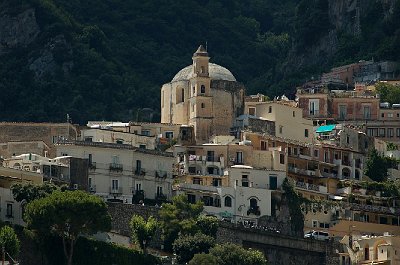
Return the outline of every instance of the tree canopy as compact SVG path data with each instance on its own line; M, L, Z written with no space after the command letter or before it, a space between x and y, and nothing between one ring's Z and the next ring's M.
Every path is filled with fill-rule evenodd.
M61 237L63 241L64 253L68 262L68 265L72 264L73 251L74 245L79 235L84 234L92 234L103 231L109 231L111 228L111 218L108 213L106 205L102 199L96 196L80 191L55 191L49 196L32 201L26 207L24 219L29 228L43 234L53 234Z
M173 197L172 203L164 203L159 211L161 228L162 228L165 247L168 250L172 250L172 244L178 237L179 233L184 234L193 234L197 232L199 228L196 225L197 219L203 210L203 204L199 202L192 204L188 202L186 195L181 195Z
M217 260L219 265L266 265L267 261L262 252L258 250L249 249L247 250L235 244L229 243L223 244L218 244L210 250L210 254L214 256Z
M137 244L145 251L147 247L155 233L158 225L158 223L155 218L151 216L146 220L141 216L134 214L136 215L133 215L130 222L130 226L132 233L132 237Z
M11 186L11 190L14 198L17 202L21 202L24 201L28 203L36 199L39 199L47 196L54 192L54 191L58 189L57 185L51 184L46 182L40 185L29 183L16 183Z
M200 233L193 235L181 235L174 241L173 246L174 253L177 255L177 261L181 264L185 264L191 260L195 254L202 253L208 253L210 248L215 245L215 240L213 237Z
M378 151L375 149L371 149L368 155L368 157L366 163L365 175L366 175L374 181L381 182L382 182L387 180L388 172L388 168L392 168L397 166L397 161L394 159L380 155Z
M4 246L5 250L11 257L15 259L16 255L18 255L20 248L20 242L13 228L12 228L8 226L3 226L0 230L0 247Z

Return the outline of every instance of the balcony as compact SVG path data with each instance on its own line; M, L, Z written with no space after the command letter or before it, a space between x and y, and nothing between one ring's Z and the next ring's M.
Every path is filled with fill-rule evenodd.
M96 170L96 162L90 162L89 165L89 169L92 170Z
M300 189L306 190L319 192L322 193L327 193L327 187L319 185L311 184L303 182L296 182L296 187Z
M88 190L89 192L94 193L96 192L96 185L93 185L89 187Z
M182 183L178 185L181 189L188 190L201 191L205 191L210 192L217 193L217 187L213 186L209 186L198 184Z
M118 194L122 194L123 192L122 187L110 187L110 194L115 194L113 195Z
M110 163L109 168L110 171L121 172L123 171L123 166L122 164L114 163Z
M350 203L346 203L345 206L350 207L352 210L357 211L362 211L379 213L386 214L391 214L400 215L400 208L396 208L383 206L370 205L364 204Z
M296 174L300 174L308 176L317 176L317 174L316 170L309 170L293 167L288 167L289 172L296 173Z
M257 216L259 216L261 214L260 211L259 206L254 206L256 207L249 207L247 211L247 215L253 214Z
M168 201L167 200L167 196L162 193L155 193L155 200L162 202Z
M138 176L145 176L146 174L146 170L143 168L136 168L134 172L135 175Z
M338 177L337 173L333 173L321 172L321 174L323 177L332 178L337 178Z

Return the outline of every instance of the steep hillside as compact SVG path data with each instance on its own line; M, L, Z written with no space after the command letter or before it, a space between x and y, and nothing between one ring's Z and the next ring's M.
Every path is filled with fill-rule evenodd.
M248 93L261 92L271 96L282 93L290 94L296 85L313 75L317 75L331 66L362 59L383 59L400 60L400 30L400 1L350 0L284 0L280 1L264 0L239 1L177 0L155 1L117 0L1 0L0 8L0 120L27 121L64 121L68 112L73 122L84 123L89 119L107 119L130 120L141 119L143 108L153 108L155 122L159 117L159 90L162 84L169 81L178 70L191 63L191 55L200 43L207 43L212 62L220 64L231 70L236 77L246 85Z

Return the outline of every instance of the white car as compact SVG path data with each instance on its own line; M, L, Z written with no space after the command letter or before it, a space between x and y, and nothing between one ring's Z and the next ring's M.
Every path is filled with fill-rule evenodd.
M327 241L329 240L329 234L327 232L317 231L310 231L304 235L304 238L308 238L320 240Z

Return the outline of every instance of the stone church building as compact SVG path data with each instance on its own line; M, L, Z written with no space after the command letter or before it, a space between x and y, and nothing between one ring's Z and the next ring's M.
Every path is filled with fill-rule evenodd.
M193 64L186 67L179 71L170 82L163 85L161 91L161 123L179 124L193 126L197 144L208 142L208 138L213 135L228 135L231 128L236 117L243 114L245 89L243 84L238 82L229 70L219 65L208 62L210 58L205 48L201 45L193 55Z

